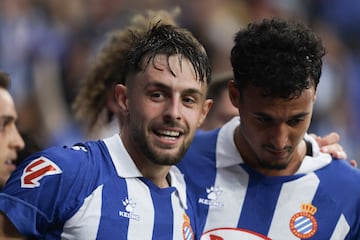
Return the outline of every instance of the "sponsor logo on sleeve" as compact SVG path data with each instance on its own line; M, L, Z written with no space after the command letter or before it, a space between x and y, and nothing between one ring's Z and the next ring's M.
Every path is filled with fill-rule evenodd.
M53 162L49 159L43 156L36 159L31 162L24 168L23 173L21 177L21 187L24 188L32 188L39 187L40 185L40 181L43 177L51 175L60 174L62 173L62 170Z

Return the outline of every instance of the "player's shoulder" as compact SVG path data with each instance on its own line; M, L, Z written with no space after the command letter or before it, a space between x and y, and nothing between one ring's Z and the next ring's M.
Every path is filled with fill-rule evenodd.
M73 184L75 180L80 181L86 179L87 182L92 181L92 176L98 175L99 171L103 171L106 167L103 167L104 162L108 165L106 161L102 161L105 155L104 154L105 144L101 141L90 141L88 142L78 143L69 147L65 146L61 147L57 146L48 148L33 154L26 159L18 166L13 175L15 180L20 178L22 182L22 186L31 187L36 187L42 182L41 186L46 186L45 182L51 181L51 185L57 182L61 179L62 184L69 186Z
M348 161L340 159L332 159L330 163L325 167L317 171L318 176L322 177L322 176L333 179L337 182L348 186L355 185L357 186L360 181L360 169L357 168L352 166Z
M28 164L35 161L38 161L38 163L43 162L53 163L60 166L64 167L75 168L78 166L80 167L84 162L84 161L88 161L94 158L100 154L101 150L102 141L89 141L85 142L77 143L72 146L55 146L47 148L32 155L27 158L24 162Z
M353 176L359 178L360 178L360 169L356 167L354 167L347 161L343 159L337 159L333 158L330 164L330 168L331 167L333 171L340 171L340 170L345 172L348 174L344 174L342 175L349 176Z
M190 171L191 172L195 170L202 169L210 165L211 166L215 165L216 157L215 159L217 137L219 130L203 131L198 131L195 136L191 144L180 163L177 164L181 171L186 172Z
M199 150L206 150L210 148L212 146L216 146L217 138L220 129L216 129L208 131L198 130L195 134L194 138L190 147L190 151L194 150L198 151Z

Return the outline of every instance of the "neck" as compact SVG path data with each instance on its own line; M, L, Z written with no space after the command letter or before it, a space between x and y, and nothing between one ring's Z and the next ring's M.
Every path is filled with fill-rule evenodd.
M166 188L170 186L170 176L169 174L170 166L161 166L157 165L149 166L150 165L146 166L145 167L143 163L141 167L135 163L139 169L143 176L151 181L157 186L160 188Z
M123 131L120 136L126 150L136 166L141 173L143 177L147 178L160 188L165 188L170 186L167 180L168 176L171 166L167 165L162 165L156 164L149 160L148 157L143 154L137 147L131 144L131 140L127 137L125 137L130 135L128 134L123 134Z

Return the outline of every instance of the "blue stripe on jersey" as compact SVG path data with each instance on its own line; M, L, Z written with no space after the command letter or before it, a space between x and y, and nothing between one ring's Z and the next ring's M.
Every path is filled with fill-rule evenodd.
M180 170L184 173L184 177L188 184L188 191L195 196L195 203L197 204L203 200L207 200L207 195L206 188L214 187L213 185L216 177L216 159L211 156L215 156L217 138L216 137L219 131L219 129L207 132L199 131L196 132L196 137L191 145L182 161L177 165ZM208 212L208 205L199 204L198 213L199 216L196 222L196 229L199 230L204 228L205 220L203 216L207 216ZM204 154L197 154L198 150ZM191 146L197 146L194 148ZM201 174L198 172L201 171Z
M325 232L329 229L334 229L338 223L334 217L334 215L340 217L341 213L345 214L346 221L358 227L357 231L353 228L347 236L346 239L359 239L360 236L350 236L355 232L359 232L359 222L360 220L358 215L354 214L359 207L360 199L359 201L360 191L360 187L354 188L353 185L354 179L359 177L358 169L351 167L346 161L336 160L326 167L315 172L317 176L321 179L319 186L320 191L318 191L314 197L312 204L318 208L315 217L320 223L324 224L328 228L319 228L318 232L320 236L325 236L321 231ZM321 206L326 206L326 209L322 210ZM331 212L327 210L331 208ZM345 172L348 174L341 174ZM328 219L334 220L332 222ZM352 197L345 197L350 196Z
M169 227L169 223L174 223L174 217L171 197L172 193L177 189L173 187L164 188L160 188L153 183L149 180L145 178L139 178L149 187L155 214L154 219L153 233L152 240L165 239L173 239L173 229Z
M331 235L328 235L329 233L332 234L333 229L335 229L335 227L341 215L341 210L331 198L326 194L325 195L323 191L319 192L321 193L317 192L313 199L312 204L313 205L319 208L318 209L314 216L318 223L320 223L324 226L327 226L325 227L319 227L317 231L316 236L321 236L327 239L330 239ZM322 210L321 206L326 206L325 212L324 210ZM331 211L328 210L331 209Z
M123 203L124 200L128 198L127 185L125 179L116 177L118 178L109 179L109 181L103 186L102 205L102 216L100 221L99 228L97 236L101 236L101 238L106 239L126 239L129 237L127 235L129 222L129 218L125 217L120 217L121 213L125 213L127 212Z
M165 194L160 194L156 191L152 191L151 194L153 201L155 213L155 219L153 231L153 240L160 239L172 239L173 237L173 229L169 229L169 225L168 224L173 221L173 212L171 202L171 194L163 195ZM161 189L164 190L170 190L168 189Z
M267 184L266 179L267 177L256 172L252 170L246 165L242 163L242 167L248 172L251 177L249 177L249 183L241 214L238 225L238 227L243 228L257 232L262 234L267 235L269 228L271 224L272 218L281 189L282 185L280 184ZM256 229L253 227L256 226Z

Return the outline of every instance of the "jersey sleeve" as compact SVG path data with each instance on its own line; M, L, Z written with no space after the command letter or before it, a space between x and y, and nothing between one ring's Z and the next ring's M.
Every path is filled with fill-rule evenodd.
M81 193L86 191L83 187L87 172L84 166L85 154L81 148L50 148L50 149L37 153L27 158L14 172L0 195L0 210L6 214L16 227L20 233L26 236L40 236L55 224L60 227L72 214L82 201L81 197Z

